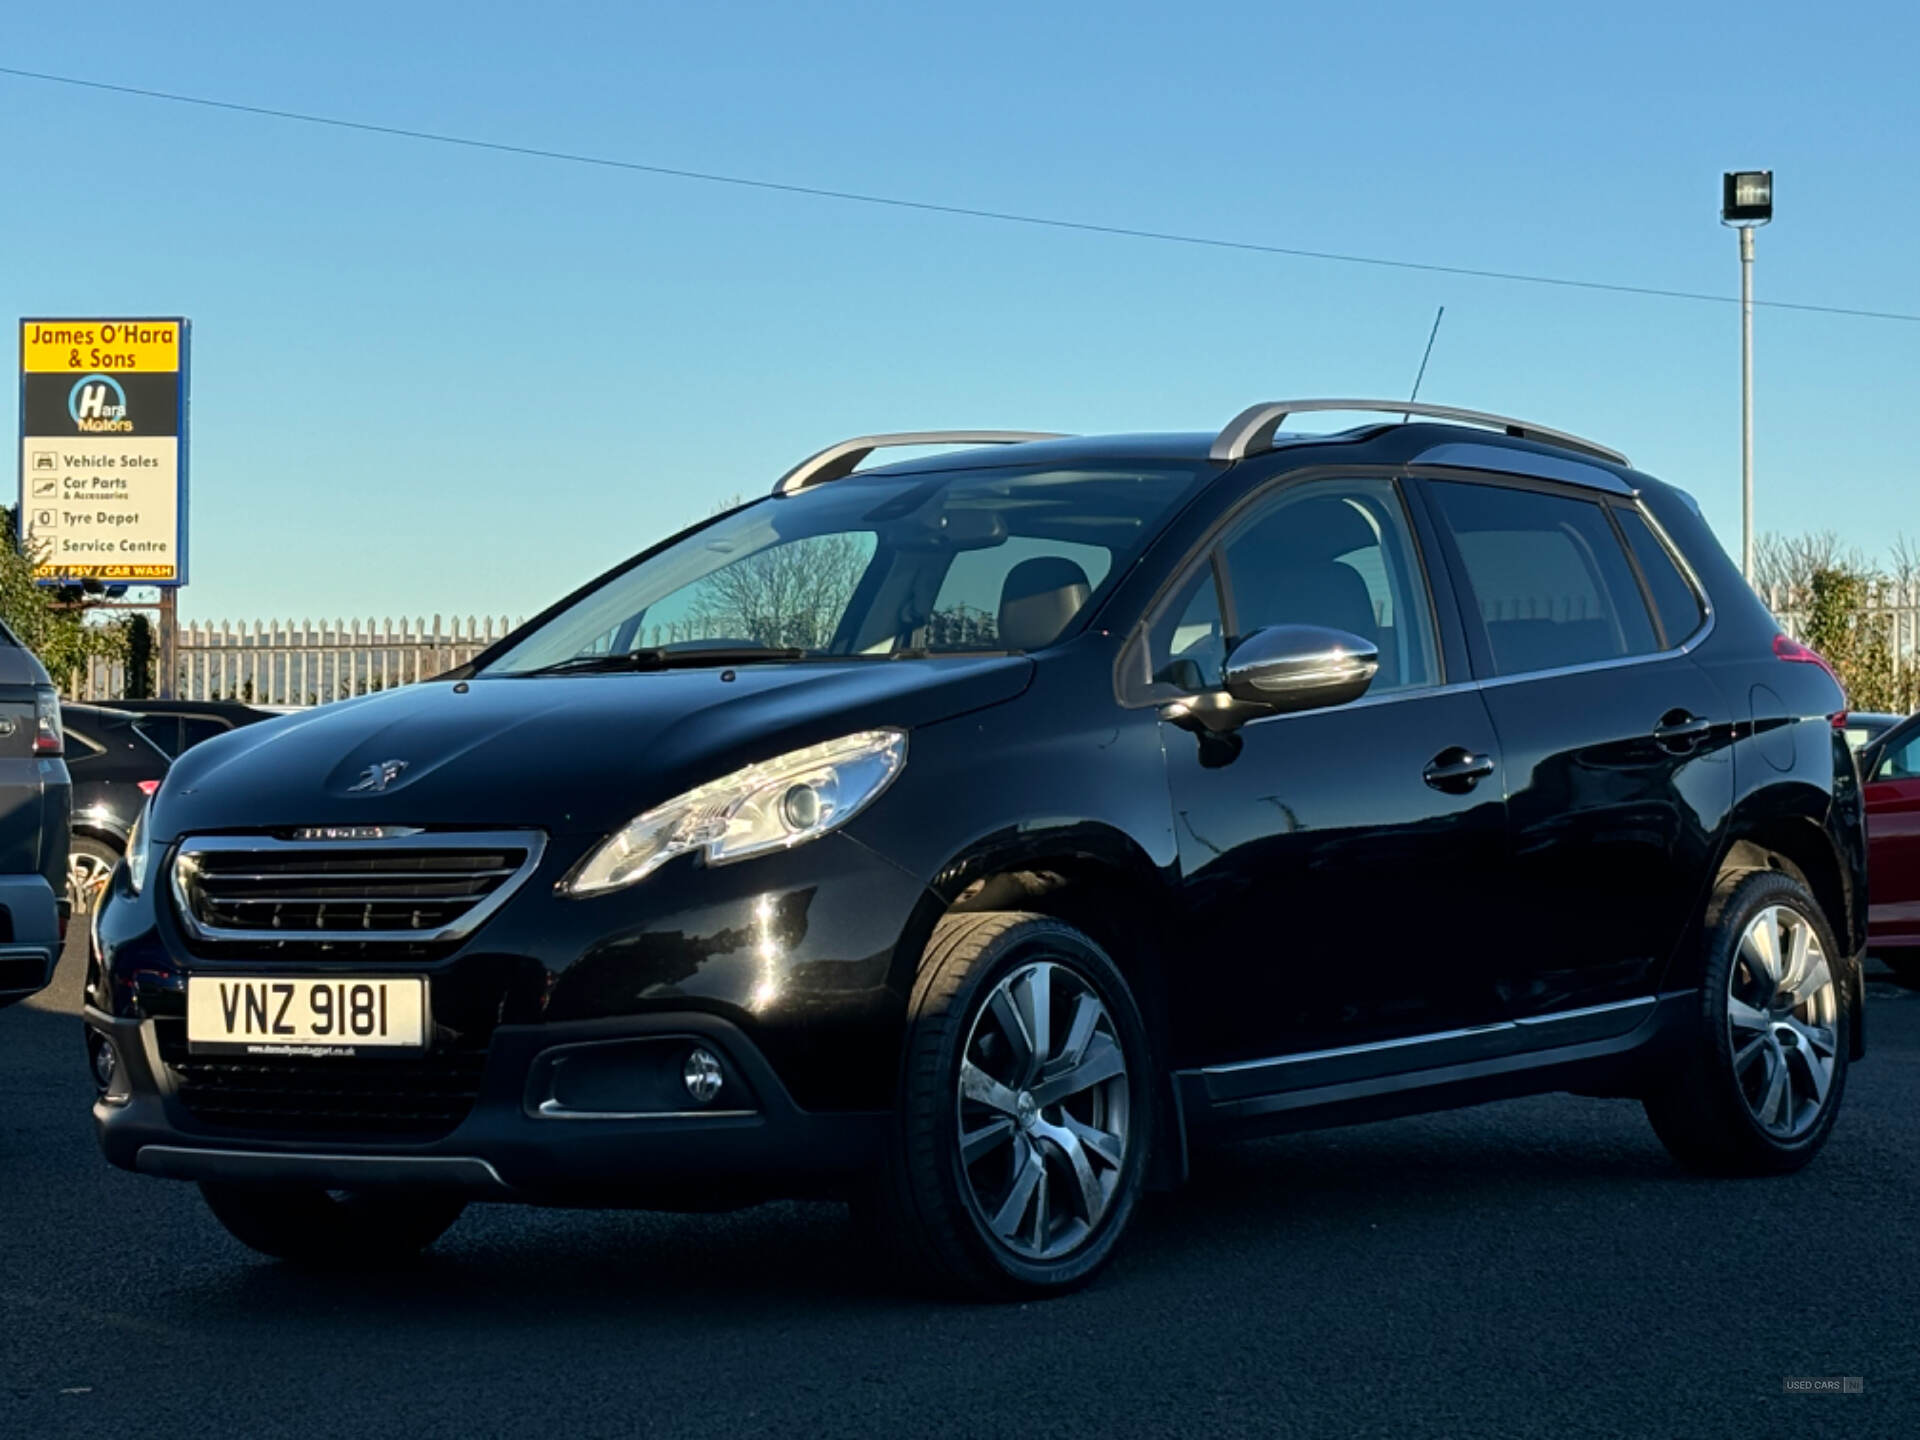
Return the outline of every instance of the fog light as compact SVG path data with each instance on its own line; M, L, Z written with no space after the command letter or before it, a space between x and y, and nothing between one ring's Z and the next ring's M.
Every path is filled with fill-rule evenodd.
M103 1096L111 1093L117 1069L117 1059L111 1042L97 1033L89 1033L90 1064L97 1088Z
M696 1048L689 1053L683 1068L683 1078L688 1093L695 1102L702 1105L710 1103L719 1093L723 1084L723 1074L720 1062L716 1056L704 1048Z

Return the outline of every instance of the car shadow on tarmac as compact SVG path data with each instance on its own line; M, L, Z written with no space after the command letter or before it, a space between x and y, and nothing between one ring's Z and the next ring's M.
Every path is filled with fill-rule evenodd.
M222 1236L190 1187L115 1174L112 1191L151 1186L150 1204L173 1211L185 1246L164 1308L199 1323L234 1324L289 1311L347 1321L424 1327L538 1323L562 1313L573 1323L604 1318L631 1321L657 1297L661 1319L801 1300L810 1308L866 1310L913 1301L836 1203L783 1203L718 1214L549 1210L478 1203L434 1250L410 1265L378 1272L315 1272L259 1259ZM1671 1163L1634 1102L1545 1096L1349 1129L1317 1131L1198 1153L1190 1182L1176 1193L1149 1196L1103 1292L1180 1273L1187 1283L1241 1284L1247 1264L1318 1255L1327 1265L1384 1231L1446 1248L1467 1242L1478 1223L1584 1223L1614 1234L1636 1208L1728 1182L1691 1180ZM24 1078L55 1107L74 1106L74 1124L0 1127L0 1170L28 1173L30 1145L57 1143L60 1163L35 1170L34 1188L52 1188L78 1161L69 1132L85 1132L86 1081L70 1013L19 1009L5 1017L15 1054L41 1062ZM72 1070L47 1062L69 1053ZM41 1193L40 1204L59 1206L56 1194Z

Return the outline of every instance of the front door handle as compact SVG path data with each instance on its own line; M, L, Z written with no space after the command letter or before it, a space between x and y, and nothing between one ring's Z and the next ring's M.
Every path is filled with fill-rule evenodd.
M1652 732L1653 738L1662 745L1679 749L1689 748L1708 737L1712 729L1712 720L1694 715L1684 710L1673 710L1663 716Z
M1449 793L1464 793L1474 788L1480 780L1491 774L1495 767L1492 756L1471 752L1457 745L1439 753L1423 769L1423 778L1430 787Z

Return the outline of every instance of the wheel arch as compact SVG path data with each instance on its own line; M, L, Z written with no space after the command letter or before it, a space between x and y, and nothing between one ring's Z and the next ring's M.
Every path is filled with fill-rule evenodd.
M1857 896L1823 821L1807 814L1773 814L1751 818L1730 835L1715 870L1708 907L1744 874L1771 870L1788 874L1807 886L1843 951L1851 951L1855 929ZM1853 1018L1850 1047L1854 1060L1865 1054L1864 991L1861 957L1850 953L1834 957L1843 972ZM1688 948L1691 970L1682 979L1697 984L1699 957L1703 951L1696 934Z
M1185 1142L1169 1077L1168 978L1165 961L1168 950L1169 882L1142 847L1120 830L1104 824L1083 823L1036 832L1011 829L985 839L952 858L935 876L903 935L895 960L895 981L901 993L910 994L928 942L939 919L950 913L1022 911L1046 915L1071 925L1095 941L1115 962L1134 990L1154 1055L1160 1119L1148 1182L1162 1187L1176 1183L1186 1174Z
M129 833L107 821L92 817L75 816L70 826L70 834L75 837L93 839L124 854Z

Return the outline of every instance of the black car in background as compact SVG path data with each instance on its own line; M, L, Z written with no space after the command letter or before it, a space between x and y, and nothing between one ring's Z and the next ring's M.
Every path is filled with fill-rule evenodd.
M1793 1171L1821 1149L1862 1046L1865 836L1855 763L1833 721L1845 701L1820 658L1780 633L1688 498L1603 447L1517 420L1399 402L1305 401L1254 406L1217 434L1063 438L975 432L858 438L804 461L767 496L687 530L584 587L454 674L207 740L173 765L99 907L85 1003L101 1146L117 1166L197 1182L217 1219L259 1252L320 1264L381 1262L431 1243L474 1197L558 1205L719 1206L786 1194L841 1193L901 1265L964 1294L1051 1294L1088 1279L1114 1250L1146 1185L1178 1182L1192 1144L1555 1090L1635 1099L1685 1166L1732 1175ZM1360 409L1394 416L1332 435L1285 434L1289 414ZM986 447L857 471L876 448L933 442Z
M141 732L172 759L191 746L233 729L274 718L274 713L237 701L212 701L142 699L111 701L113 708L139 717Z
M0 1009L42 990L51 978L69 917L65 899L70 791L63 749L58 696L43 665L0 623Z
M66 891L74 915L86 915L123 855L132 827L169 768L169 756L151 737L141 717L113 708L74 703L62 707L67 760L73 783L72 837L67 864Z

